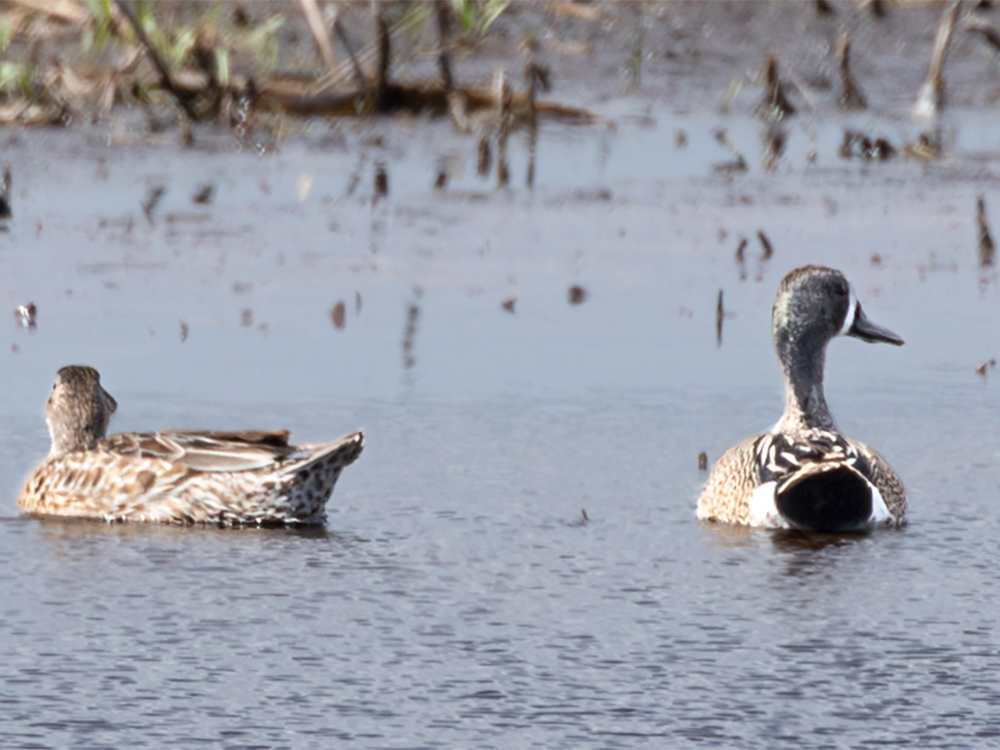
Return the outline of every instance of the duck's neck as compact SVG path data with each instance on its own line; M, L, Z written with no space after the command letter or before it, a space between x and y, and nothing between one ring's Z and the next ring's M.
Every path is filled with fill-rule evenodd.
M823 383L826 341L820 346L807 346L800 342L784 341L776 345L786 384L786 405L782 416L775 428L776 432L794 433L803 429L814 428L836 430L836 426L825 399Z

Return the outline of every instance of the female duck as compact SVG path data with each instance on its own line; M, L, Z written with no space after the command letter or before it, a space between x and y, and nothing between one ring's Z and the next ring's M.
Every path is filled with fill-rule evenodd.
M128 521L235 524L312 524L324 521L325 505L343 468L356 460L364 447L361 431L329 444L288 446L288 432L225 432L169 431L154 433L124 433L105 438L108 423L118 404L101 386L98 371L86 366L67 366L59 370L45 411L52 442L50 455L28 476L17 502L28 513L98 518L110 521Z
M822 384L826 346L835 335L844 334L869 342L904 343L897 335L868 321L844 276L834 269L808 265L790 272L781 282L772 311L772 339L786 380L786 405L782 417L769 433L752 437L727 451L716 464L698 501L698 519L768 527L834 533L867 531L881 523L898 526L906 522L907 499L902 483L888 463L866 445L840 434L826 403Z

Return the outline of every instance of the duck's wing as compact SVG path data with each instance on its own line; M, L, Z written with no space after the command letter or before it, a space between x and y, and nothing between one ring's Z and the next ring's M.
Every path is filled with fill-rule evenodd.
M253 470L268 467L284 459L295 456L300 450L288 444L289 431L269 432L257 431L223 432L169 430L149 433L124 433L111 436L103 443L106 449L119 455L165 460L199 472L229 472Z
M755 490L762 481L760 456L761 444L770 435L756 435L729 449L717 461L699 498L696 515L698 519L743 524L749 523L751 499Z
M859 441L853 439L845 438L855 449L866 468L862 472L878 489L895 524L901 526L905 524L908 505L905 489L902 481L886 460L881 457L878 453Z

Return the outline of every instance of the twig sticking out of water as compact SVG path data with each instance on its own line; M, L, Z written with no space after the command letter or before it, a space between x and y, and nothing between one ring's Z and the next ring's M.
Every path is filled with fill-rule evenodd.
M698 455L698 469L701 471L707 471L708 467L708 463L707 454L705 451L701 451Z
M747 279L745 259L745 251L749 243L748 239L746 237L742 237L736 251L735 255L736 261L740 269L740 281Z
M10 199L11 183L12 181L10 167L6 167L3 172L2 179L0 179L0 219L8 219L12 218L12 208Z
M977 197L977 218L978 240L978 260L980 268L993 267L995 259L995 246L988 227L985 212L985 203L984 196L981 195Z
M773 247L769 239L763 230L759 230L757 234L763 249L761 260L766 261L770 259L773 255Z
M836 51L841 77L842 90L839 102L841 107L848 109L863 109L867 107L866 99L854 80L850 70L850 40L849 33L845 31L838 39Z
M135 15L131 7L123 0L116 0L116 4L129 21L136 35L146 50L159 76L161 86L172 94L189 119L195 122L198 118L189 95L178 88L171 77L165 65Z
M577 305L581 304L586 300L587 292L584 287L577 285L572 285L568 291L568 300L570 305Z
M374 182L374 194L376 198L386 197L389 191L389 187L387 169L385 163L379 161L375 163Z
M917 117L935 117L944 106L946 81L943 74L943 70L959 7L959 0L955 0L943 11L936 35L929 68L928 77L922 85L913 109L913 115Z
M758 108L758 115L766 120L775 121L795 113L796 109L788 99L778 72L778 56L773 54L768 57L765 73L765 84L766 88L765 97Z
M764 153L763 164L765 171L770 172L772 171L776 162L780 157L784 151L787 135L785 131L781 129L777 121L773 121L768 124L764 138Z
M325 67L328 72L336 69L337 63L331 38L316 0L298 0ZM336 12L336 5L333 10Z
M721 347L722 339L723 323L725 316L725 312L723 302L723 290L720 288L717 299L716 320L717 345Z
M149 190L141 204L142 210L151 226L153 223L153 213L166 192L166 188L162 186L155 186Z
M983 362L975 368L976 373L985 378L987 375L988 370L996 366L996 358L991 358Z

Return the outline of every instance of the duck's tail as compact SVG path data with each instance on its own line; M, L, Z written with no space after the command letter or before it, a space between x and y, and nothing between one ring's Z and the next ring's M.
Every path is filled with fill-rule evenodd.
M354 462L363 450L365 436L360 431L328 444L300 446L299 450L307 455L289 462L283 470L285 488L283 492L285 507L281 514L283 523L315 524L324 522L326 504L332 494L336 482L343 468Z
M775 504L782 517L794 528L810 532L837 533L869 532L880 518L879 510L886 508L876 487L848 462L818 462L805 466L778 486L775 496Z

